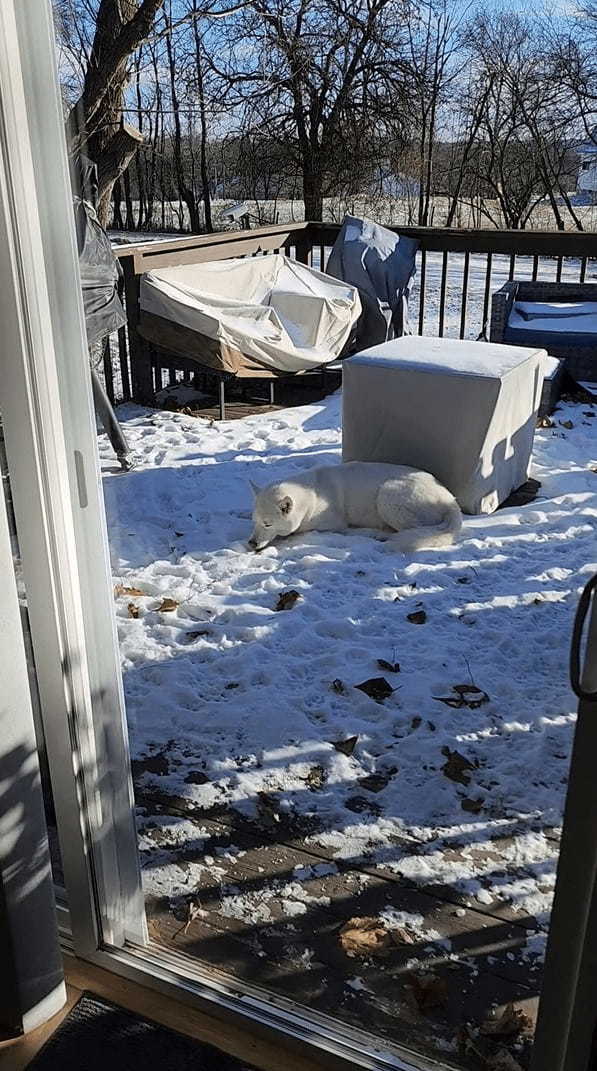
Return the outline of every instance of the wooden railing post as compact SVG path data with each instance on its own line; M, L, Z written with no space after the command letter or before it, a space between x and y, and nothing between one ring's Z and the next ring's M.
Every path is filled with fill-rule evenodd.
M313 245L313 239L309 224L305 224L305 229L300 231L296 235L295 240L296 260L307 265L310 263L310 256Z
M140 404L152 404L154 394L152 376L151 357L149 348L138 333L140 276L136 274L134 254L120 256L120 260L124 274L125 297L127 321L128 346L130 367L132 400Z

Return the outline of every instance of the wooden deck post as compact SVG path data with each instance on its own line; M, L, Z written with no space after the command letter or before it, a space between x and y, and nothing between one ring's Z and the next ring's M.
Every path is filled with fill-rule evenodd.
M136 274L134 254L119 257L123 269L126 307L129 356L131 379L131 388L132 400L141 404L151 404L154 397L150 349L138 333L140 276Z

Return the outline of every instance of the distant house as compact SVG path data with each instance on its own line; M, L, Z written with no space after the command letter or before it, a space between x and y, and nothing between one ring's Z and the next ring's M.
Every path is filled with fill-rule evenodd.
M597 127L591 131L590 137L576 147L579 158L580 164L577 179L577 190L592 194L592 199L597 199Z

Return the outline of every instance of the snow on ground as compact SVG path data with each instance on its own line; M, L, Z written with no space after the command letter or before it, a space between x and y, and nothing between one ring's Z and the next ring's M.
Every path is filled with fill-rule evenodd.
M532 473L543 484L535 502L486 517L468 517L456 546L404 557L373 533L362 531L300 534L257 555L248 550L251 504L249 477L262 484L311 467L340 462L340 396L335 394L321 403L222 423L128 406L118 411L140 465L128 475L118 475L107 442L100 438L115 583L146 593L117 595L116 606L133 757L167 753L166 773L144 773L145 781L206 810L217 804L254 817L265 798L275 813L309 818L312 842L339 860L367 859L420 884L449 885L478 906L503 900L546 921L558 848L553 833L561 821L576 704L567 681L568 644L579 591L597 567L597 445L592 405L563 403L553 428L537 430ZM473 683L490 697L477 708L451 706L440 699L459 697L452 686ZM354 685L383 675L396 691L382 703L368 697ZM286 901L288 913L305 910L300 873L275 895ZM197 825L169 818L171 837L179 844L198 836ZM278 595L291 588L302 596L290 611L274 612ZM164 852L164 871L153 865L151 882L166 889L171 855ZM352 755L337 750L334 743L358 736ZM245 908L231 894L226 909L233 914ZM378 659L400 664L399 673L378 667ZM413 624L407 614L424 609L425 623ZM166 597L178 603L173 610L158 609Z

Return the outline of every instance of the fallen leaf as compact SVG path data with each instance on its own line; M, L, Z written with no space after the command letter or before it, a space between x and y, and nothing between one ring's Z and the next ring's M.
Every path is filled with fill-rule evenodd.
M241 686L239 682L230 682L225 685L225 690L232 690L236 689Z
M379 668L390 672L396 673L400 673L400 664L397 662L390 662L384 659L377 659L377 664Z
M416 729L421 725L422 719L420 716L414 716L412 719L411 723L411 727L413 730Z
M333 741L332 746L339 752L347 756L352 755L359 738L357 734L343 740Z
M490 696L486 692L474 685L452 685L453 691L457 693L457 697L448 697L432 696L434 700L439 701L453 708L458 709L465 707L472 709L477 709L484 704L489 701Z
M424 610L420 610L407 614L407 620L412 623L417 624L422 624L426 622L427 618L426 612Z
M379 817L382 812L382 808L373 800L364 796L355 795L345 799L344 806L354 813L367 813Z
M480 798L476 800L465 798L461 799L461 806L463 810L475 814L480 813L484 804L484 800Z
M398 946L405 945L411 945L416 944L416 938L404 928L400 927L390 929L390 936L393 943Z
M362 691L377 702L381 702L393 694L394 688L382 677L377 678L372 678L354 686L356 688Z
M177 609L179 603L175 600L168 597L163 597L161 604L157 608L157 612L171 612Z
M115 586L114 591L115 597L119 597L124 595L135 596L145 596L147 593L134 586L128 586L120 584Z
M129 602L127 608L129 617L136 619L139 618L139 608L134 602Z
M559 421L559 425L569 430L571 430L574 428L574 424L571 420L568 420L564 421Z
M389 953L392 943L389 931L383 925L377 917L353 917L346 922L339 932L339 938L341 946L346 955L350 957L360 957L385 956Z
M445 979L429 973L409 975L409 982L407 993L410 1003L417 1011L425 1013L431 1008L446 1004L448 997L447 983Z
M310 791L317 791L321 789L327 780L327 774L323 766L317 765L312 767L306 778L306 784Z
M510 1037L523 1033L531 1033L533 1026L531 1018L519 1007L510 1002L506 1006L501 1014L497 1017L486 1020L480 1027L480 1033L487 1036Z
M185 778L185 783L190 784L203 785L209 783L210 779L203 771L197 770L190 770Z
M446 756L447 762L440 768L446 777L453 781L467 786L470 782L470 777L467 771L475 769L475 766L464 756L455 750L451 751L448 747L444 747L441 752Z
M290 590L281 593L279 596L274 609L276 612L290 610L301 596L296 590Z
M374 773L358 779L358 784L369 791L376 793L382 791L387 785L392 777L397 771L397 767L393 767L385 772Z

